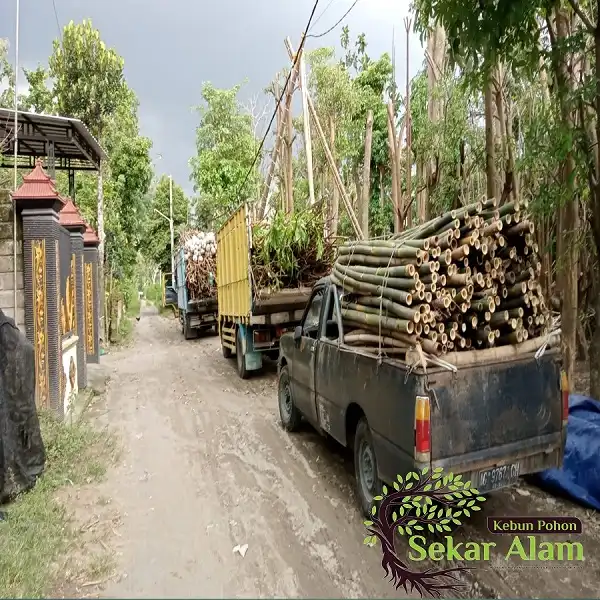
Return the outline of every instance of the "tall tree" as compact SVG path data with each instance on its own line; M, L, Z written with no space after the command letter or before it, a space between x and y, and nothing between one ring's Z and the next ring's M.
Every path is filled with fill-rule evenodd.
M218 89L208 82L202 86L202 97L205 103L197 108L200 118L200 123L196 130L196 140L197 154L190 159L191 177L195 192L200 195L203 214L210 212L213 216L211 226L216 229L242 201L251 199L257 200L257 181L259 174L260 156L254 161L259 145L254 133L252 116L244 112L237 99L241 85L228 89Z
M102 139L108 122L115 113L124 96L125 86L123 71L124 61L113 49L107 48L101 39L99 31L94 28L90 20L85 20L80 24L76 24L72 21L63 28L62 40L55 40L53 44L53 53L49 60L49 73L53 80L53 93L57 102L57 109L60 114L81 119L90 130L98 139ZM100 265L104 265L105 236L104 232L103 169L98 174L97 228L100 241L99 248ZM101 278L101 297L104 297L104 278Z

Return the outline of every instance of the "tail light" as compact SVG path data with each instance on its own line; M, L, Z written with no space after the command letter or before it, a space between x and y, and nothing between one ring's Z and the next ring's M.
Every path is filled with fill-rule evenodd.
M562 406L562 416L563 424L566 424L568 420L569 408L569 384L567 375L564 369L561 373L561 384Z
M253 341L256 343L261 344L270 342L271 338L270 333L268 330L255 330L254 332L254 336Z
M419 462L429 462L431 449L430 411L430 401L428 397L424 396L417 396L415 408L415 459Z

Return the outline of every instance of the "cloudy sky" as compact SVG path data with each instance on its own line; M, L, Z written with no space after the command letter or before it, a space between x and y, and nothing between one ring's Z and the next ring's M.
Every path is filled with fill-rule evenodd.
M137 0L20 0L19 64L27 68L47 63L53 41L66 23L90 18L108 45L113 47L124 57L126 78L140 99L140 116L143 133L153 140L153 158L158 173L171 173L176 181L190 194L188 161L195 151L195 128L199 119L191 108L201 102L201 83L208 80L218 87L230 87L248 79L240 94L240 101L246 102L260 93L278 71L290 64L283 41L288 35L296 47L315 0ZM342 24L348 24L352 35L366 33L369 54L374 57L391 50L394 30L396 42L397 78L404 82L406 60L404 18L409 12L409 0L360 0L339 27L320 39L308 39L306 47L310 49L323 45L338 47ZM334 25L352 5L354 0L320 0L311 33L320 34ZM0 36L10 40L10 57L14 62L16 0L0 0ZM422 65L423 53L416 35L411 34L410 72L413 76Z

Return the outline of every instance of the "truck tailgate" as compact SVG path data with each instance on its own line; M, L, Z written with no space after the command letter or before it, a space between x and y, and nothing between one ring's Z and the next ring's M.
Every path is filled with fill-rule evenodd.
M435 393L431 395L431 460L436 461L452 458L448 463L463 462L469 456L467 462L479 462L502 454L502 447L515 453L528 449L533 450L562 431L562 400L560 386L560 366L555 353L548 353L537 360L533 357L518 361L460 368L456 374L432 375L429 384Z

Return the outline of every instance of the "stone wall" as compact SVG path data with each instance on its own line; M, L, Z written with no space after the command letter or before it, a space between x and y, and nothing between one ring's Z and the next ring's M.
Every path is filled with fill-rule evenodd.
M0 307L7 316L15 319L14 284L13 228L13 204L11 200L9 191L0 189ZM16 323L21 330L25 333L23 274L22 229L21 219L17 218L17 300Z

